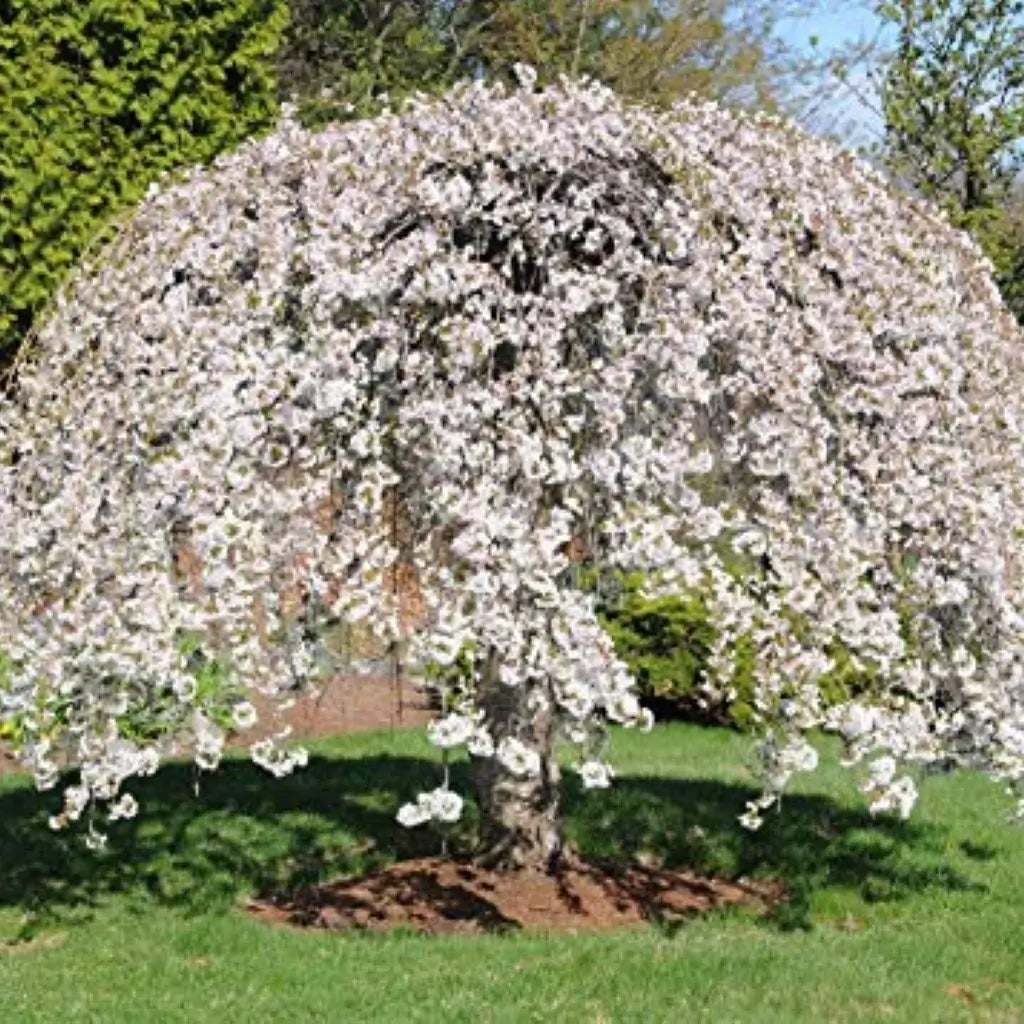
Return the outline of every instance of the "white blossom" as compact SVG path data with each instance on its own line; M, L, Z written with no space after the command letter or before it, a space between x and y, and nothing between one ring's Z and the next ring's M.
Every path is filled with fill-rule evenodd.
M463 806L463 800L458 794L442 786L428 794L430 811L433 819L443 823L452 823L459 820Z
M739 817L739 821L741 825L751 831L756 831L761 828L764 822L761 808L755 803L751 802L747 804L746 809Z
M904 776L887 785L880 795L873 800L869 807L869 811L873 814L885 811L894 811L903 819L908 818L917 799L918 793L913 780L908 776Z
M528 779L550 753L519 741L547 718L591 760L610 722L649 729L652 721L583 581L590 569L643 573L650 595L704 594L714 638L701 698L730 700L743 669L762 746L765 789L743 816L753 827L796 772L814 768L817 754L800 736L819 726L842 732L850 764L880 755L865 788L876 806L908 812L914 791L895 766L939 762L980 768L1019 791L1024 784L1024 475L1024 344L976 246L930 207L904 199L868 166L779 120L687 100L664 112L623 103L601 85L569 82L542 89L524 67L517 90L466 82L441 99L416 98L395 114L308 131L287 115L273 133L151 189L108 248L70 277L0 401L0 649L9 661L0 714L25 732L19 756L41 787L58 784L58 766L78 770L55 826L122 797L122 784L183 748L209 770L223 758L225 721L247 729L255 691L277 708L310 691L332 662L320 636L339 621L440 671L447 713L428 734ZM821 683L836 666L836 652L873 681L870 694L829 712ZM273 738L252 744L252 759L277 776L301 767L308 755ZM503 700L523 721L492 720ZM425 812L418 801L398 813L413 822ZM195 670L216 663L216 681Z
M308 763L308 751L303 747L285 748L280 747L274 738L268 738L255 742L250 747L250 752L253 762L278 778L291 774L295 769L303 767Z
M91 827L87 831L85 838L86 846L90 849L97 852L102 850L106 847L107 841L106 835Z
M514 737L504 737L497 746L496 756L499 762L512 774L516 776L534 776L540 774L541 764L541 759L538 751Z
M396 817L398 822L405 827L415 827L433 820L443 824L452 824L460 819L464 801L457 793L443 786L431 791L419 793L416 801L404 804L400 808Z
M854 740L869 733L875 721L875 715L872 709L858 704L852 704L847 706L838 727L843 737L849 740Z
M614 774L610 765L600 761L590 760L583 763L579 768L579 772L584 788L591 789L601 789L609 787Z
M418 801L402 804L396 816L398 823L407 828L415 827L431 821L431 814L429 808L424 804Z
M492 737L485 727L476 727L471 733L466 741L467 749L471 755L482 758L491 757L494 753L495 748Z
M138 810L138 804L135 798L130 794L124 792L115 802L110 805L108 816L111 821L121 819L129 819L135 816Z
M877 759L869 765L869 776L864 785L868 788L880 788L889 786L895 774L897 767L896 760L888 755Z
M232 723L236 729L244 731L250 729L256 724L257 718L256 710L252 703L248 701L239 701L232 707L231 711Z
M792 744L781 752L780 761L783 766L791 771L808 772L812 771L818 766L819 756L817 750L806 741L801 740Z
M466 743L474 735L474 724L471 718L465 715L454 713L428 724L427 729L428 738L432 744L442 748L452 748Z

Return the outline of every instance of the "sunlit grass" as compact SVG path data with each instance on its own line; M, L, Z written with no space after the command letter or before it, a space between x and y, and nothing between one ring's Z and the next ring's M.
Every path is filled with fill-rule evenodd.
M587 794L568 786L569 831L585 852L602 856L644 856L724 874L778 877L792 890L790 905L767 921L741 911L692 922L671 935L653 928L613 935L460 938L303 934L250 921L238 904L249 893L376 867L397 857L436 852L436 838L394 825L394 810L437 771L436 761L418 731L349 736L317 743L307 771L277 782L242 760L203 780L196 798L191 769L173 764L137 790L143 814L112 831L109 850L98 856L45 827L58 795L35 793L22 778L0 780L0 939L15 940L0 948L0 1019L43 1022L316 1021L1018 1021L1024 1014L1024 831L1003 822L1010 805L998 786L972 774L928 779L912 822L870 821L851 777L828 766L801 781L760 833L746 833L735 821L755 783L745 768L747 741L729 732L666 724L649 736L622 733L615 740L619 781L610 793Z

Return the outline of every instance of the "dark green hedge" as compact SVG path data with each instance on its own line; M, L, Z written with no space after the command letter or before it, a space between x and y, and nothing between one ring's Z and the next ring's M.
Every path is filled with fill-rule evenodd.
M136 201L159 172L206 160L273 122L277 106L275 60L289 17L286 0L0 0L0 96L4 100L0 127L0 368L6 363L65 273L92 243L114 212Z

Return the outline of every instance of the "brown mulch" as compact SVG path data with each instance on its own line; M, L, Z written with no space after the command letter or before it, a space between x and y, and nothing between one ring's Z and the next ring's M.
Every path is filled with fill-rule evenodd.
M431 708L427 697L408 676L397 681L390 675L339 676L320 686L317 694L298 697L294 706L286 711L276 711L266 699L254 694L251 698L260 720L256 728L236 737L236 742L246 745L261 737L280 730L285 725L292 726L292 738L305 739L344 733L422 725L437 715Z
M438 857L405 861L366 876L305 888L294 896L251 900L246 908L258 920L301 928L380 931L403 929L426 933L474 934L522 929L551 932L569 932L618 929L654 922L670 926L709 910L742 904L766 910L784 897L779 886L702 878L685 871L635 865L611 867L575 860L556 876L540 872L487 870L473 864Z

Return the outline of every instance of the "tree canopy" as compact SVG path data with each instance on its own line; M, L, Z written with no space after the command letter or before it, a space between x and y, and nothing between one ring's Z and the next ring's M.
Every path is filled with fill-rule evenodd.
M430 739L473 754L487 853L497 864L551 864L560 855L556 737L574 744L585 785L608 786L607 724L650 724L581 579L586 569L643 571L651 594L704 585L713 632L707 692L728 695L741 649L763 740L764 793L743 816L755 828L793 774L818 762L804 733L820 725L842 732L851 763L873 756L864 783L875 810L910 812L916 789L899 762L980 767L1015 785L1024 777L1024 640L1021 338L971 241L851 156L780 121L690 100L665 111L626 103L595 83L536 87L530 70L517 89L473 83L382 117L311 131L287 119L270 135L151 191L113 243L62 292L0 413L0 646L10 661L2 714L20 733L20 755L45 788L65 763L80 769L54 822L135 813L129 783L183 743L203 769L217 766L228 731L254 724L246 688L284 701L334 667L324 634L333 623L360 623L432 673L444 702ZM838 647L881 681L871 697L824 708L819 685ZM463 800L444 783L400 809L405 824L456 819ZM302 763L303 751L263 739L252 756L275 774ZM401 580L413 582L421 612L403 614Z
M368 114L415 91L439 92L460 78L485 75L510 81L515 61L533 61L547 80L574 68L648 101L668 102L687 89L749 103L771 102L778 61L770 30L778 0L737 4L731 0L613 3L602 0L416 0L168 0L87 0L71 6L61 0L10 0L0 6L0 93L9 101L0 134L0 370L10 362L59 282L84 252L101 243L112 219L141 197L150 182L166 171L210 158L272 123L281 97L297 102L310 122Z
M956 222L972 232L992 259L1005 297L1020 318L1024 320L1024 231L1021 227L1019 177L1024 167L1024 3L1016 0L905 0L878 4L880 14L897 31L896 49L886 66L882 92L885 125L884 158L898 178L918 193L941 204Z

